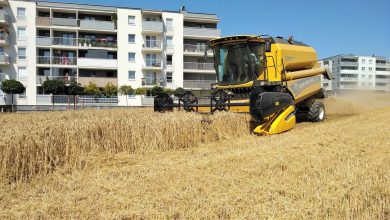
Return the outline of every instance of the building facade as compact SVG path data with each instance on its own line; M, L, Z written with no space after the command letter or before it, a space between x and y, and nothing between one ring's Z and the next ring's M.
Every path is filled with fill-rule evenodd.
M183 8L178 11L163 11L76 4L35 1L9 0L0 0L0 80L9 79L16 79L23 83L26 88L25 94L18 95L16 99L18 105L44 105L50 103L50 95L46 94L42 86L46 79L53 79L64 80L66 84L76 82L84 86L91 82L102 88L109 82L117 86L130 85L135 89L140 88L150 89L156 85L173 89L180 87L187 89L195 89L208 88L210 84L215 82L215 72L213 66L212 53L208 52L208 58L204 60L204 51L208 40L220 37L220 31L217 26L220 18L213 14L194 13L188 12ZM139 96L118 96L118 105L142 105L151 101L146 98ZM1 93L2 98L0 104L7 104L8 96Z
M330 68L335 78L335 79L331 81L324 79L322 80L323 86L326 90L368 90L390 92L390 61L386 57L374 56L366 56L344 55L338 55L321 60L321 64Z

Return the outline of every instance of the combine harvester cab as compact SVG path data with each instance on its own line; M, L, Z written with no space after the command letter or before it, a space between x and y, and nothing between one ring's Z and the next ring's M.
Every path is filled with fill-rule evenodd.
M209 43L214 52L214 58L217 82L214 88L210 88L212 95L204 97L197 97L190 91L185 92L182 96L175 100L167 94L161 94L155 98L155 112L171 111L175 108L191 111L213 113L217 111L227 111L249 113L257 124L254 133L267 135L280 133L292 129L296 123L296 114L308 120L318 122L325 119L325 109L322 103L316 100L325 97L324 93L321 87L321 75L330 80L334 78L328 68L321 67L317 60L316 51L310 46L292 39L287 40L280 37L240 36L234 36L211 40Z

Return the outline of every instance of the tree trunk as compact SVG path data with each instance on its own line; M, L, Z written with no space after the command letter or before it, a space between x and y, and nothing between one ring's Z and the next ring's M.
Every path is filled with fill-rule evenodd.
M14 105L13 107L14 103L14 94L11 94L11 110L13 114L14 110Z

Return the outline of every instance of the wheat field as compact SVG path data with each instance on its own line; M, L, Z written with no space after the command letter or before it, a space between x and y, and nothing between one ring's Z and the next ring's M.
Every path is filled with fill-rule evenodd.
M390 96L364 94L324 100L329 113L324 123L300 123L292 131L272 136L257 136L250 134L249 115L242 114L222 113L211 116L179 112L161 114L143 109L36 113L17 115L0 115L1 132L0 161L0 219L7 219L199 219L238 219L390 219Z

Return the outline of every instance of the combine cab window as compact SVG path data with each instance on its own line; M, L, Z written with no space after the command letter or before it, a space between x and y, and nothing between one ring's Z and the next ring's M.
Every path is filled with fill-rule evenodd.
M215 47L215 63L219 85L230 85L241 84L249 82L257 78L260 71L262 67L263 49L263 44L257 42L253 43L240 42L240 43L223 44Z

